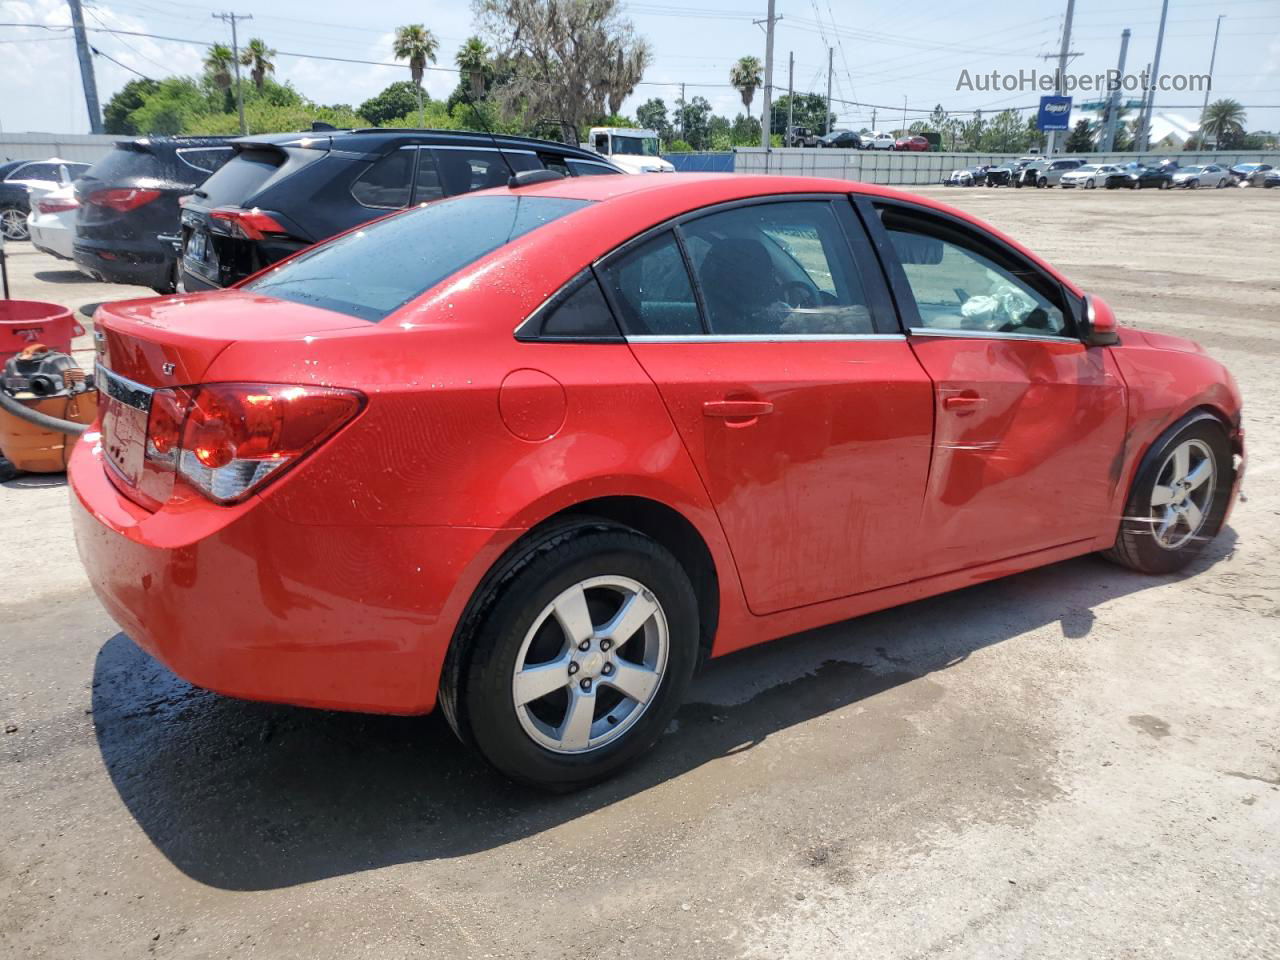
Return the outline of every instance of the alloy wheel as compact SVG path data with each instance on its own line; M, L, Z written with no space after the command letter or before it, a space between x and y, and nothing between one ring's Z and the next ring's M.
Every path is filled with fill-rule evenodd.
M1161 466L1150 498L1152 531L1155 542L1165 550L1177 550L1196 537L1203 526L1210 511L1216 486L1216 469L1214 456L1208 445L1198 439L1189 439L1176 447Z
M27 217L21 210L11 207L0 210L0 230L6 240L22 241L28 239L28 232Z
M516 658L511 689L517 718L527 735L539 745L558 754L578 754L595 750L619 739L637 722L655 698L666 671L671 639L666 617L658 598L643 584L623 576L601 576L583 580L564 590L539 614L525 636Z

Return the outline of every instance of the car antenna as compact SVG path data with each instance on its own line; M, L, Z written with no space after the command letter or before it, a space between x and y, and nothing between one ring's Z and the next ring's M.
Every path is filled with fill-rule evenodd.
M493 143L495 149L503 160L510 174L508 186L515 186L518 182L518 175L486 121L482 113L472 97L465 84L460 83L460 87L467 102L485 132Z

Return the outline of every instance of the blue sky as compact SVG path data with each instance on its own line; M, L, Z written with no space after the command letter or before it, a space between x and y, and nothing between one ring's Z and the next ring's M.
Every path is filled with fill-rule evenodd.
M866 0L778 0L775 85L785 92L788 54L794 51L796 88L825 93L828 45L834 49L833 98L878 105L876 127L899 127L905 98L908 120L940 103L951 111L992 110L1035 103L1038 93L956 91L959 73L1013 72L1051 67L1040 55L1057 52L1065 0L1022 0L991 5L953 0ZM425 22L441 40L440 66L452 66L454 51L473 30L470 3L419 3L385 0L357 7L346 0L233 0L233 10L254 14L241 36L260 36L280 52L277 75L317 102L359 103L408 71L404 68L339 63L314 59L314 55L388 61L392 31L398 23ZM656 56L626 110L655 95L672 105L684 80L688 96L706 96L717 112L733 114L743 107L726 81L731 62L749 52L764 58L764 34L751 20L765 16L765 0L697 0L682 6L671 0L637 0L625 6L638 31L650 40ZM1232 97L1247 105L1250 129L1280 129L1280 0L1172 0L1162 61L1162 73L1206 73L1216 16L1225 13L1211 98ZM70 33L0 26L0 125L6 131L88 132L87 122ZM1159 0L1078 0L1071 47L1083 54L1070 70L1093 74L1114 66L1122 28L1132 29L1128 68L1134 72L1152 59L1160 10ZM229 41L228 27L209 16L217 7L186 0L86 0L86 24L207 42ZM108 56L149 77L198 72L203 49L195 44L93 32L90 42ZM69 24L66 0L0 0L0 23ZM99 56L95 63L103 101L135 74ZM1159 94L1156 108L1195 117L1204 94ZM835 102L840 126L871 126L871 107ZM446 96L456 77L442 70L429 75L426 86L432 96Z

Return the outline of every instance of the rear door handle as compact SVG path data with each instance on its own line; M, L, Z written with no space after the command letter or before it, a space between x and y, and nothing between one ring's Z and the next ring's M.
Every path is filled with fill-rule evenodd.
M773 412L774 406L772 402L759 400L721 400L717 401L708 401L703 404L703 416L723 418L753 418Z
M946 397L943 401L943 408L949 410L958 410L969 409L986 403L986 398L973 393L964 393Z

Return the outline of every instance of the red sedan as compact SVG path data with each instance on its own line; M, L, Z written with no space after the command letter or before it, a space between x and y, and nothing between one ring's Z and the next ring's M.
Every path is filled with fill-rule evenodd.
M927 152L929 149L929 142L925 137L918 135L913 135L900 138L895 142L894 149L898 151Z
M70 465L78 547L96 592L133 640L192 683L236 697L363 711L421 714L441 705L454 729L507 775L564 790L608 776L650 746L667 726L702 658L1092 551L1153 574L1183 567L1224 524L1244 467L1239 394L1228 372L1191 341L1116 327L1111 311L1029 251L973 218L927 199L847 181L729 175L576 179L491 190L409 210L318 245L228 291L103 305L96 316L102 417Z

